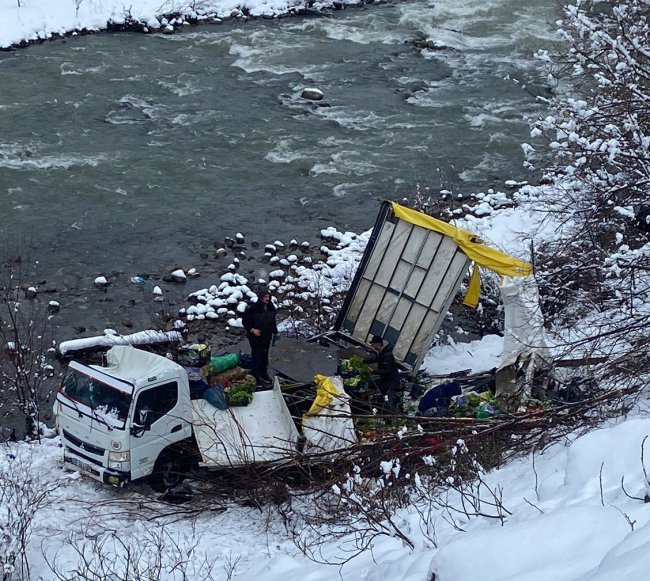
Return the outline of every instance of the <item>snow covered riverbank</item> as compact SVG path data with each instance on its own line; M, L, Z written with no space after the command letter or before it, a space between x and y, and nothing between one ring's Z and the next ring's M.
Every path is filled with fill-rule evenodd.
M209 511L160 504L147 485L136 485L117 491L61 469L61 453L56 439L37 444L19 443L8 446L0 464L4 482L21 482L29 474L30 485L48 492L46 503L35 502L31 537L27 553L33 578L73 579L80 572L102 574L109 570L130 579L146 577L169 580L182 578L278 581L304 581L306 569L311 581L391 579L406 581L474 581L479 577L488 581L556 579L562 581L620 578L644 579L650 542L650 504L643 502L648 490L644 457L645 438L650 434L647 404L642 400L629 417L609 422L587 435L569 434L563 442L484 474L479 493L483 503L477 511L465 509L458 491L442 492L433 505L424 486L422 499L396 511L391 521L414 546L410 547L393 533L394 528L380 529L369 548L348 561L349 556L358 550L359 534L350 533L339 537L324 523L317 531L318 542L301 518L302 503L315 503L316 509L327 510L326 499L295 500L280 513L271 508L251 509L215 497ZM483 218L469 217L458 221L498 244L522 253L531 239L531 230L542 239L556 231L547 221L542 229L536 207L545 189L526 187L516 196L516 207L486 210ZM490 336L470 344L441 346L431 349L424 367L432 373L443 373L464 366L480 373L497 365L503 338ZM348 271L363 249L364 236L336 233L341 249L331 253L331 278ZM386 462L404 479L419 482L418 474L399 473L398 459L387 455ZM301 549L318 552L318 563L307 558Z
M89 0L66 1L62 0L30 0L26 2L11 0L1 0L0 5L0 50L78 33L125 29L147 32L159 32L172 33L176 28L199 23L218 23L225 19L235 19L263 17L272 18L311 11L315 12L325 10L365 4L365 0L320 0L313 2L290 0L205 0L194 2L147 0L126 4L120 0L107 0L100 2Z

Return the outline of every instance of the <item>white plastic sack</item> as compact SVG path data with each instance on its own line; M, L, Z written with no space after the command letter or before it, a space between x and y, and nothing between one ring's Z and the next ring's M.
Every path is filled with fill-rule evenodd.
M350 403L350 396L344 391L342 379L337 376L315 376L315 380L318 389L318 393L315 404L320 401L322 405L316 405L302 418L303 434L306 438L305 449L305 454L347 449L358 441L351 414Z
M496 380L497 384L496 396L507 395L523 389L525 396L530 396L530 380L535 369L544 364L550 358L543 318L540 307L538 288L533 276L522 278L505 278L500 288L505 313L504 332L504 345Z

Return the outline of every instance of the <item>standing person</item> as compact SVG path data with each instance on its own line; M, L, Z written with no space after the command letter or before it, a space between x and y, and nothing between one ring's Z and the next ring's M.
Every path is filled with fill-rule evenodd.
M271 380L268 374L269 356L269 350L273 336L278 333L276 318L276 309L271 299L269 291L263 291L256 302L249 305L243 315L242 322L250 342L252 363L251 370L259 385L269 384Z
M400 381L399 368L393 354L393 349L389 342L382 339L383 338L375 334L370 341L371 347L376 351L375 355L364 359L364 363L377 364L377 372L378 376L377 385L386 403L385 407L386 411L391 412L397 411L397 395L400 385Z

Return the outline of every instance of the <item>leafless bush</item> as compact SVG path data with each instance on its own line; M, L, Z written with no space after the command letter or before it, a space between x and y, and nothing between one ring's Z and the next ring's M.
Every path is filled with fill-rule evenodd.
M546 172L545 208L556 227L556 237L538 249L536 274L549 327L578 329L566 338L566 356L574 358L584 351L601 353L609 357L609 375L629 384L637 380L648 369L647 347L650 343L650 315L645 307L650 301L650 251L647 195L650 191L650 158L647 145L650 134L650 61L647 50L650 40L647 3L640 0L611 0L599 2L580 1L566 5L559 30L566 44L556 56L544 51L538 56L550 64L550 72L559 90L545 101L550 112L534 124L533 135L546 137L554 164Z
M361 468L355 466L344 478L341 484L332 484L330 488L308 496L308 501L297 506L285 521L297 522L300 526L295 529L293 538L296 545L306 556L317 562L342 565L370 547L375 539L380 536L397 537L413 549L413 542L402 529L402 525L396 518L396 511L409 504L408 488L398 483L399 459L386 462L391 465L384 474L374 477L365 477L361 475ZM341 551L334 561L323 553L322 549L331 542L332 538L338 539ZM327 528L327 536L322 535L323 526Z
M461 532L465 523L478 517L498 520L503 525L510 513L502 503L502 489L499 485L491 486L485 479L486 471L477 458L477 454L471 453L463 439L459 439L453 447L447 464L437 478L426 477L418 479L417 492L421 495L415 503L418 506L426 505L429 511L433 508L440 512L441 518ZM425 459L426 463L434 461L430 457ZM440 482L440 475L444 476L444 481Z
M24 446L1 446L3 456L0 460L0 569L3 581L10 581L15 578L29 578L29 563L27 555L27 547L32 531L32 522L37 513L51 501L52 494L58 485L56 480L41 481L33 475L32 464L32 450Z
M182 539L168 531L163 525L147 523L140 523L136 526L138 535L129 536L123 531L114 531L101 527L95 528L87 525L85 529L67 536L65 543L76 558L76 564L72 566L60 562L56 555L44 555L55 578L61 581L74 581L81 580L90 581L121 580L126 581L137 580L205 581L223 578L220 574L214 572L216 561L211 559L206 555L198 556L196 550L199 541L193 535L188 539ZM237 562L230 557L224 567L228 579L232 578Z
M636 392L630 389L626 391L597 391L578 402L561 404L555 408L533 412L506 414L483 420L468 418L413 418L392 416L378 419L372 440L363 442L342 453L337 453L336 461L326 455L302 469L303 481L294 477L301 467L293 466L294 484L289 501L277 506L298 548L313 560L332 563L332 558L323 551L326 544L321 532L326 528L329 542L334 535L345 551L335 564L342 564L368 548L378 536L394 536L410 546L409 533L398 516L398 510L409 506L419 514L421 528L432 544L436 544L436 519L442 519L458 530L464 530L469 521L477 518L492 519L504 525L511 513L503 502L503 491L499 485L490 483L487 473L512 458L539 451L567 436L592 429L606 417L620 415ZM286 478L289 469L285 467L264 479L266 486L274 478Z
M16 407L25 417L27 435L38 438L41 411L51 392L54 374L53 360L54 350L53 332L47 308L37 297L37 289L28 285L28 276L32 275L32 269L28 259L20 255L10 258L3 266L0 275L0 408L5 415Z
M502 501L502 489L487 484L486 471L477 458L486 454L485 448L477 445L477 453L470 454L462 438L449 443L421 443L431 438L431 434L423 432L401 447L393 445L391 450L384 448L384 458L389 454L400 454L388 460L379 460L378 450L365 450L361 461L328 488L309 495L309 502L293 507L290 519L302 524L294 540L299 549L312 560L341 565L369 548L378 536L388 536L400 539L407 546L414 548L408 532L397 511L408 506L415 509L420 518L420 526L434 546L436 542L435 525L436 518L442 518L460 531L468 520L481 517L495 519L503 524L510 514ZM333 534L338 539L344 553L335 561L321 550L330 542ZM322 537L322 527L326 527L328 532L327 540ZM419 438L421 442L419 448L416 443Z

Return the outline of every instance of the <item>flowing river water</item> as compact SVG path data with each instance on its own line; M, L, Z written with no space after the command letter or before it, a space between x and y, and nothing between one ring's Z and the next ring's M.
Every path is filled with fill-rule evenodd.
M536 95L544 92L542 71L531 54L554 43L549 23L557 17L555 0L524 3L511 0L438 0L397 2L312 16L270 20L236 21L190 28L170 36L122 33L72 37L0 55L0 241L8 254L17 242L27 247L32 261L38 261L38 275L27 281L49 289L53 299L65 299L58 325L101 330L133 318L124 305L139 302L128 279L137 273L166 272L177 266L209 265L215 245L238 232L262 242L312 239L325 226L360 232L372 226L380 199L412 196L417 187L434 192L446 187L462 194L504 188L504 180L534 180L523 166L521 143L530 140L527 118L542 111ZM98 300L92 281L99 274L112 274L116 289ZM329 107L318 107L299 97L304 86L322 89ZM438 49L422 49L424 38L436 41Z

